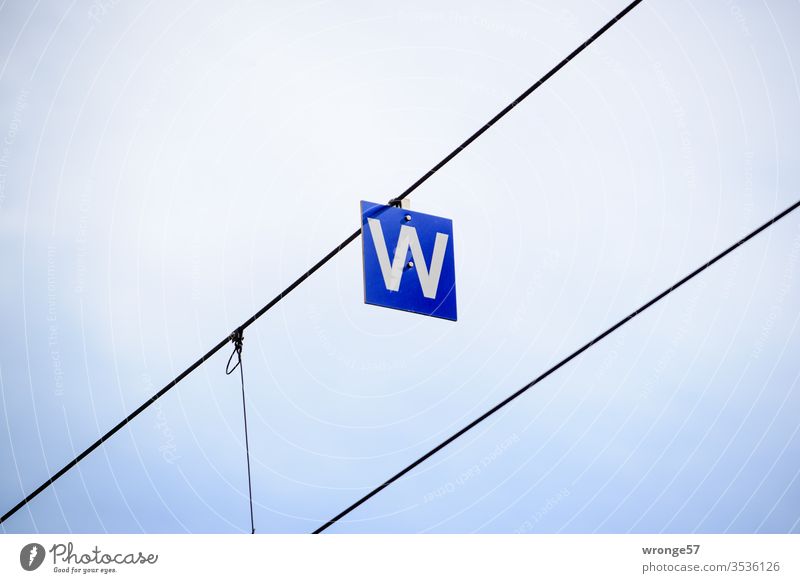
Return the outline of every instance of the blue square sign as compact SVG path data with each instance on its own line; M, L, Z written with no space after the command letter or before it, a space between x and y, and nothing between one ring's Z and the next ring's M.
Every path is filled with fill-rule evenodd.
M418 313L457 321L454 250L452 220L391 206L362 201L361 206L365 303Z

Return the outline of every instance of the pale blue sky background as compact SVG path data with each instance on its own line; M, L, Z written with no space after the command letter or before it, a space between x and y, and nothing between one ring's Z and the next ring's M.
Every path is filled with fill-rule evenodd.
M10 507L244 320L358 226L359 201L392 198L622 8L624 2L140 2L97 0L90 2L5 2L0 7L0 313L2 317L0 356L0 508ZM800 55L798 2L647 1L413 195L414 209L454 219L459 302L457 323L363 305L360 242L353 244L247 332L244 351L258 532L309 532L420 454L745 233L800 197L800 94L795 66ZM799 334L800 215L792 215L602 343L349 516L330 532L796 532L800 529ZM250 529L238 379L224 376L226 349L5 524L4 532L241 532Z

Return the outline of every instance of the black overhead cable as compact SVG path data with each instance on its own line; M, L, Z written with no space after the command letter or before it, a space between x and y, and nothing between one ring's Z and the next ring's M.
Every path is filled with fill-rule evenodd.
M800 199L791 206L765 223L665 290L556 364L527 384L500 402L410 464L331 519L312 533L319 534L419 465L480 423L507 405L521 395L613 332L721 259L752 238L800 206Z
M234 349L229 358L226 368L226 375L230 375L238 368L240 373L244 428L246 452L247 470L251 534L255 534L253 507L253 503L250 456L246 408L245 390L244 383L242 358L243 338L243 333L242 329L237 329L231 334L230 339L234 345ZM237 361L231 369L231 363L235 355L237 357Z
M396 204L408 196L463 150L537 89L641 2L643 0L634 0L596 32L503 109L397 197L391 199L390 204ZM112 436L217 352L229 342L230 336L226 336L206 353L126 417L17 504L0 518L1 524ZM355 231L279 294L236 329L243 331L313 274L359 236L360 229Z

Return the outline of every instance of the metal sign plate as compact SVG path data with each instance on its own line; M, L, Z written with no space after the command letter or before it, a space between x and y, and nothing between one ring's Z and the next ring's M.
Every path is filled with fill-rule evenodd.
M454 249L452 220L400 208L362 201L361 210L365 303L457 321Z

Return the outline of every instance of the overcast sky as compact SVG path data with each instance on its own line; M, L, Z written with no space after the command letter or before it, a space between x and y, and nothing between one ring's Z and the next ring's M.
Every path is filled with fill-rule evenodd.
M620 1L390 2L94 2L5 2L0 5L0 397L0 510L7 510L236 327L359 226L359 201L381 202L396 196L623 7ZM247 331L243 347L257 532L309 532L475 417L743 235L800 198L800 92L795 66L800 56L800 3L780 0L765 2L647 0L413 194L412 209L453 219L458 301L457 323L363 304L361 241L357 240ZM330 532L799 532L800 214L793 214L639 317L348 516ZM224 375L227 347L1 527L6 532L244 532L250 529L239 379Z

